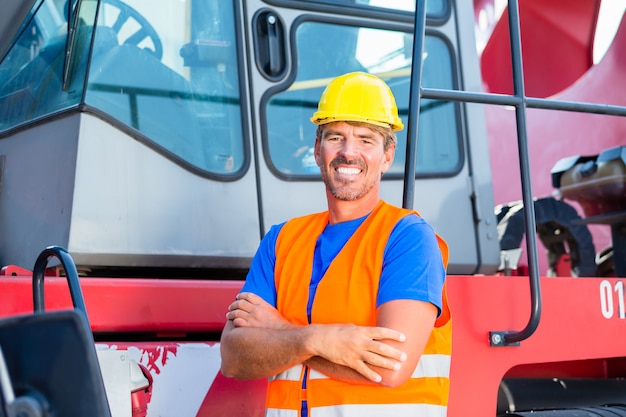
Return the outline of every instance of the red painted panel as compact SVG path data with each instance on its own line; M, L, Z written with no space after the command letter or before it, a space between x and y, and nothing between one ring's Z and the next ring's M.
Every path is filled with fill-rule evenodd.
M94 332L151 332L168 333L221 331L224 325L227 308L241 287L242 281L214 281L94 278L80 278L81 286L91 325ZM31 279L27 277L0 277L0 317L33 311ZM70 296L65 279L49 277L45 281L46 310L72 308Z
M535 97L547 97L559 92L572 84L590 68L593 62L593 42L595 31L595 26L600 4L600 0L575 0L546 2L542 0L524 0L519 2L520 23L522 44L524 76L526 94ZM507 10L505 10L496 25L481 55L481 67L484 84L489 92L508 94L513 93L511 56Z
M213 383L202 404L198 417L229 416L262 417L264 413L267 384L266 380L255 380L247 381L235 380L227 378L220 373L218 373Z
M528 322L530 311L528 278L495 276L450 276L448 289L453 317L453 346L449 416L473 415L478 416L494 415L498 385L504 375L570 377L595 376L626 376L624 362L604 360L626 356L626 338L617 336L626 333L625 288L626 280L590 278L542 278L542 315L537 331L519 346L491 347L489 343L489 331L520 331ZM206 281L82 278L81 283L93 330L103 332L160 332L219 331L223 326L227 306L243 283L234 281ZM237 416L245 405L256 404L252 409L262 409L265 385L262 380L248 383L224 379L219 373L203 401L202 415L216 415L213 411L226 407ZM32 305L30 298L30 279L25 277L0 278L0 316L28 312ZM46 279L46 293L49 309L70 307L69 295L63 278ZM142 348L147 368L154 361L164 360L167 349L179 349L177 343L154 341L131 343ZM157 372L164 364L155 362L150 372ZM219 404L220 396L230 396L228 404ZM124 347L124 343L110 341L118 347ZM154 351L154 359L148 355Z
M518 377L525 369L519 365L536 365L526 367L527 376L538 376L537 369L545 368L542 376L565 377L602 376L600 368L611 364L597 359L621 357L626 353L626 338L618 337L626 331L626 320L624 316L624 286L626 280L589 278L542 278L542 316L536 332L519 346L501 347L490 347L489 340L489 331L518 331L526 326L530 313L529 286L527 277L451 277L448 288L453 317L453 346L449 416L483 416L494 415L499 382L511 369L518 367L513 373ZM605 304L610 302L613 307L613 314L607 319L603 314L601 288L604 292ZM624 370L623 364L618 364L620 371ZM607 367L603 375L610 375Z

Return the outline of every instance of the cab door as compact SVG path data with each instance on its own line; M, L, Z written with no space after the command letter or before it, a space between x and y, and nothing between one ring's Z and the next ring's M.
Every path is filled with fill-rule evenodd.
M404 125L408 124L414 12L414 2L395 2L397 9L383 8L372 2L276 1L250 1L246 3L250 42L253 46L251 92L252 109L259 124L255 127L261 227L265 232L273 225L293 217L326 209L325 191L313 155L316 126L309 121L325 86L334 77L347 72L360 71L376 74L387 82L394 93ZM422 100L422 113L417 141L415 196L414 206L449 244L451 255L449 273L460 274L493 271L499 262L499 251L495 227L484 118L480 106L472 107L450 102ZM452 89L464 84L480 85L478 63L473 42L458 43L458 38L473 37L473 18L471 6L441 0L428 3L429 24L425 44L423 80L425 87ZM401 206L403 199L403 175L405 167L407 140L406 128L399 133L395 161L390 171L384 175L381 191L383 200Z

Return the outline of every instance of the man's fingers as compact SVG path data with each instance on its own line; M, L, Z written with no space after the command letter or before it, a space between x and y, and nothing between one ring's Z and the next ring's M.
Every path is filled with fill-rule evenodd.
M247 292L242 292L238 294L237 293L236 299L239 300L244 300L250 303L255 304L259 304L262 300L262 298L257 295L253 293Z
M402 352L399 351L391 353L386 353L383 355L370 351L372 352L367 352L364 356L364 361L366 364L375 366L386 369L393 370L399 370L401 366L402 361L406 360L406 355Z
M249 312L256 306L252 303L245 299L238 299L229 305L228 309L229 311L238 310Z
M246 292L238 293L235 301L228 306L228 310L230 311L239 309L248 312L250 312L254 307L259 306L264 302L262 298L252 293Z
M351 325L325 325L323 329L323 337L316 339L313 345L313 354L322 357L331 362L351 368L373 382L381 382L381 376L376 369L382 369L397 371L401 369L402 362L407 360L407 355L396 342L402 342L405 338L404 334L395 330L378 327L363 327Z
M227 320L232 320L234 327L249 327L250 323L248 321L249 314L239 309L237 309L227 312L226 316Z
M249 324L245 319L239 318L234 318L233 321L233 325L236 327L248 327L249 325Z
M382 327L375 327L371 328L372 333L372 339L379 340L394 340L400 342L406 341L406 336L401 332L393 329Z
M254 327L285 328L289 324L276 309L261 297L255 294L246 292L238 293L235 301L229 305L226 317L230 320L239 319L234 325L238 327L245 327L243 326Z
M243 317L248 314L244 311L240 309L235 309L228 311L226 314L226 318L230 320L233 320L237 318L243 318Z
M378 383L382 381L382 376L374 371L370 368L368 367L366 363L362 362L361 362L357 365L359 366L354 367L355 370L368 379L374 382Z
M406 360L407 356L405 352L401 350L387 344L383 342L374 341L368 346L368 350L384 358L389 358L394 360L394 362L398 361L402 362Z

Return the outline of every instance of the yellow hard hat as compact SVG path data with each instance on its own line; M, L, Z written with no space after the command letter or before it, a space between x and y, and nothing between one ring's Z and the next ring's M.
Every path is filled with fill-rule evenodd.
M319 102L318 109L310 120L315 124L319 125L337 121L356 121L369 123L380 126L389 127L396 131L403 129L404 125L399 117L396 102L390 89L384 81L374 75L362 72L352 72L340 76L331 81L323 92Z

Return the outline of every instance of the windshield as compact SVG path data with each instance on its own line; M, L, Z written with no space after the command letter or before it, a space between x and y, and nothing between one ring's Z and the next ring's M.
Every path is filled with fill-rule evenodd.
M75 18L69 26L76 30L68 32L66 0L46 0L37 3L32 12L32 19L21 33L15 45L0 65L0 110L4 116L0 122L1 131L83 104L122 125L152 146L180 162L210 173L232 175L244 167L243 137L233 2L169 0L130 0L78 1Z

